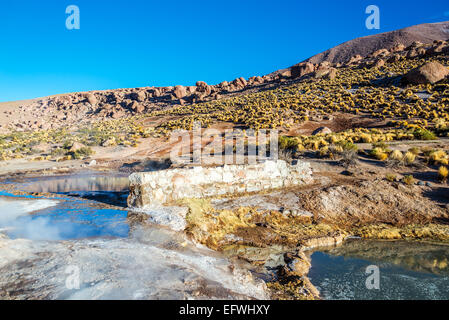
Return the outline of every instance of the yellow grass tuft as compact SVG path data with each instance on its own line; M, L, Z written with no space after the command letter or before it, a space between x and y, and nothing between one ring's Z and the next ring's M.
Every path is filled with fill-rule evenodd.
M438 176L441 181L446 181L449 175L449 171L445 166L441 166L438 171Z

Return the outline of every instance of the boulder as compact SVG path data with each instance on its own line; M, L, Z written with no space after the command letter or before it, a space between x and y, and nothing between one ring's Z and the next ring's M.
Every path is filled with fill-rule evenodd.
M116 110L112 110L109 115L114 119L117 119L122 117L125 116L125 112L121 109L114 109Z
M204 99L205 97L210 95L212 91L212 90L211 86L207 85L207 83L203 81L200 81L196 82L196 90L195 97L200 100Z
M160 97L162 94L162 92L160 88L155 88L151 90L151 95L154 97Z
M372 54L372 57L376 58L379 57L384 57L390 53L388 50L383 48L384 49L380 49L376 51Z
M384 66L385 65L385 61L383 59L379 59L375 61L372 65L373 68L379 68Z
M247 81L242 77L241 77L232 81L231 83L234 87L237 90L241 90L245 88L247 84Z
M441 45L437 45L430 48L426 51L427 55L434 55L441 54L445 48L445 45L443 44L439 44Z
M324 76L325 79L334 80L336 78L337 74L337 69L333 68L330 68L330 70L328 74Z
M412 84L428 84L428 83L432 84L442 80L449 75L449 69L438 62L434 61L425 64L419 67L412 70L404 76L405 83Z
M256 76L254 80L254 81L256 84L260 84L264 82L263 78L259 76Z
M390 52L394 53L396 52L400 52L405 50L405 46L402 44L398 44L394 46L390 49Z
M291 67L290 72L291 70L291 77L294 78L298 78L303 76L307 74L313 73L315 71L315 67L312 63L306 62L307 63L302 63L298 65Z
M323 134L323 135L332 133L332 130L327 127L321 127L319 128L314 131L313 131L312 135L314 135Z
M315 71L314 76L314 78L320 79L323 78L328 75L331 70L329 67L320 67Z
M202 92L206 90L208 86L206 82L202 81L197 81L196 83L197 91L198 91Z
M354 64L358 63L363 60L363 57L360 55L356 55L352 57L351 57L347 64Z
M145 107L141 104L136 101L133 101L129 106L129 108L135 112L140 113L142 113L145 109Z
M184 98L187 95L186 88L180 85L176 85L174 91L174 96L178 99Z
M86 101L92 106L95 106L97 103L98 102L96 97L94 96L96 95L91 94L87 94L85 97Z
M130 94L130 98L133 100L140 102L141 102L145 101L146 97L146 93L143 91L136 91L138 92L133 92Z
M389 58L387 61L388 63L392 63L400 61L403 57L399 54L395 54L390 57Z
M218 86L222 89L224 89L228 87L229 85L228 81L225 81L221 82Z
M292 77L292 73L290 69L289 69L287 70L286 70L282 72L279 74L280 78L290 78Z

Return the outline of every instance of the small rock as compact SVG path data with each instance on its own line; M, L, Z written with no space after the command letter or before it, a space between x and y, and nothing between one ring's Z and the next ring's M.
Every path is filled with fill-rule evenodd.
M89 162L88 166L95 166L97 164L96 160L93 160Z
M349 176L354 176L354 173L350 171L346 170L345 170L341 172L342 175Z

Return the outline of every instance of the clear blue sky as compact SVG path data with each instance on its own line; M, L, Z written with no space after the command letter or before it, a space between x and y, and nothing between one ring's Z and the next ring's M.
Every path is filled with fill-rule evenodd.
M256 75L263 75L299 62L315 54L353 38L396 29L416 24L449 20L449 4L448 0L410 1L396 0L351 1L247 0L205 1L101 0L39 0L0 0L0 101L25 99L59 93L144 86L191 85L200 79L212 84L242 76L246 78ZM367 30L365 26L365 8L372 3L379 6L381 14L381 30ZM81 30L67 30L65 26L66 15L65 10L68 5L76 5L80 8Z

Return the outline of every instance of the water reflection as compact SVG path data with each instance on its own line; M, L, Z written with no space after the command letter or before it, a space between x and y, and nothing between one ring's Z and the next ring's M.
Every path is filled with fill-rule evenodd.
M15 199L4 197L0 197L0 227L11 239L22 238L37 240L58 240L77 239L95 237L128 237L129 227L127 223L127 211L106 208L102 208L94 203L89 201L69 199L60 200L38 199Z
M352 240L336 248L318 250L311 255L312 261L312 267L309 272L309 276L313 284L318 288L325 299L347 300L372 299L400 300L405 299L449 299L449 270L448 266L449 246L417 242L395 241L374 241ZM380 290L368 290L365 284L368 275L365 269L370 265L375 265L379 267L380 273Z
M31 178L11 180L8 182L12 183L21 190L27 192L54 193L91 200L123 207L127 207L127 199L129 192L129 184L128 175L120 174L113 174L83 173L85 174Z
M114 191L116 192L127 191L129 187L128 175L116 175L90 174L84 173L86 174L81 174L61 176L42 177L17 180L12 181L19 184L24 191L33 192L41 192L58 193L80 191Z

